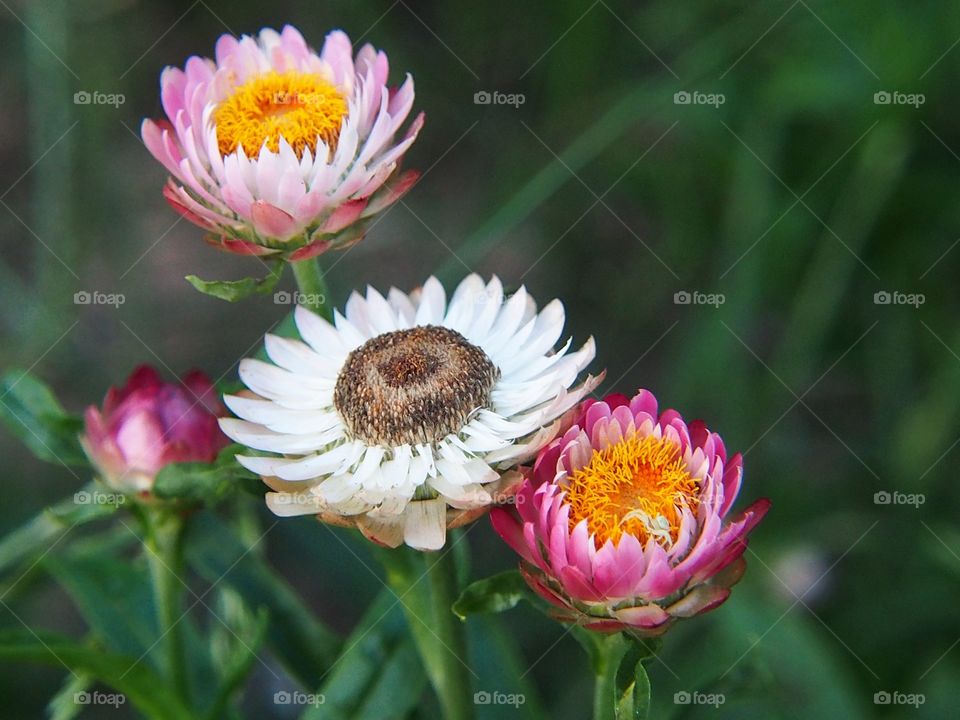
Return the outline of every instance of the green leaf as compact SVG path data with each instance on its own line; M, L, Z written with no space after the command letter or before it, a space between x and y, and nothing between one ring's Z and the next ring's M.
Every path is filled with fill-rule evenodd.
M154 645L160 634L156 624L149 576L144 564L120 560L118 550L100 542L94 545L86 541L81 549L56 556L47 555L42 564L68 592L94 635L110 650L125 655L140 657ZM134 539L132 535L125 533L130 540Z
M483 613L499 613L513 608L523 599L537 605L537 600L518 571L510 570L474 582L465 588L452 607L454 613L462 619L474 614Z
M262 486L258 477L248 471L236 462L235 454L241 451L241 446L231 445L224 449L213 463L192 462L171 464L164 467L158 474L155 480L153 492L159 498L196 503L213 504L234 493L240 488L253 491L257 494L262 494Z
M263 563L229 526L210 513L195 515L189 527L185 544L188 564L209 582L226 585L240 594L251 608L265 608L271 615L266 644L290 672L307 687L312 686L334 661L341 641L313 616L287 582L272 569Z
M495 691L508 698L512 696L517 701L513 704L477 704L475 708L477 720L499 720L505 718L512 720L539 720L546 717L541 700L529 669L531 660L525 659L517 637L516 627L507 627L506 617L495 615L471 617L468 626L469 665L474 674L473 693L490 693Z
M71 675L67 676L66 680L61 688L47 704L47 709L50 720L73 720L85 707L76 701L76 695L89 689L93 682L89 677L82 675Z
M188 275L185 279L196 289L202 293L230 302L236 302L246 298L253 294L266 295L273 291L282 274L283 264L275 261L271 265L269 274L262 278L253 278L249 277L238 280L228 281L206 281L194 275Z
M37 457L48 462L70 466L86 466L88 462L79 441L79 435L83 427L82 419L67 414L48 387L42 382L27 372L11 371L0 380L0 418L12 433Z
M77 493L42 511L33 518L0 540L0 572L34 555L46 551L56 543L55 538L77 525L96 520L113 513L117 506L105 504L93 504L83 505L76 502L78 493L92 493L96 491L96 485L90 482Z
M647 720L650 711L651 689L649 678L644 664L644 660L640 660L631 666L629 655L624 660L618 672L618 692L620 696L616 710L617 720ZM631 680L624 686L621 680L624 674L629 675L629 667L633 668Z
M123 694L127 700L145 715L156 720L191 720L192 714L179 703L171 689L143 663L136 658L108 652L101 648L78 643L70 639L51 634L19 631L0 631L0 660L16 662L31 662L61 667L65 666L81 677L88 676L106 684Z
M206 715L212 720L219 720L223 717L233 695L241 687L248 676L259 651L265 640L269 623L269 612L262 607L254 616L248 612L240 596L228 588L220 594L223 612L217 612L223 622L228 623L229 631L218 622L210 642L212 656L220 669L216 698Z
M402 607L393 593L385 589L378 596L344 645L346 649L324 680L316 695L322 702L311 707L302 715L304 720L402 720L417 705L426 686L426 678L413 641L406 629Z

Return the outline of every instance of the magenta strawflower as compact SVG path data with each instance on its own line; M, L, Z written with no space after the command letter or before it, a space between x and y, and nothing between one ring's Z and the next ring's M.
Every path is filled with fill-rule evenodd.
M729 460L722 439L698 420L688 425L674 409L658 414L657 401L651 393L642 389L633 399L614 394L601 401L585 401L578 422L541 452L516 496L517 512L496 508L490 517L496 530L523 559L521 569L529 586L557 608L556 617L600 631L629 630L648 637L664 633L677 618L689 617L712 609L724 602L744 572L747 535L766 513L771 503L762 498L731 520L726 518L742 484L742 458L738 453Z
M229 442L219 429L217 416L226 414L214 386L206 375L198 371L187 373L180 382L165 383L154 368L142 364L131 375L123 388L109 388L101 410L91 405L85 412L85 432L81 439L84 449L105 483L122 492L150 492L157 473L168 464L179 462L211 462Z
M241 254L276 255L296 262L360 240L373 216L399 199L417 181L417 172L400 173L400 162L422 127L423 115L417 116L401 139L395 138L413 107L414 89L410 75L398 89L387 86L389 67L386 54L366 44L354 55L349 38L341 31L330 32L319 54L313 51L295 28L286 25L281 32L263 28L256 37L223 35L216 44L216 60L191 56L183 69L167 67L161 77L162 104L167 119L142 122L142 138L147 148L172 174L163 195L185 218L210 231L208 239L220 248Z

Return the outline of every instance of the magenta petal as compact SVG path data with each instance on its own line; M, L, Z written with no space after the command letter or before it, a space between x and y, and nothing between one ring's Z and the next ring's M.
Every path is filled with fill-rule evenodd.
M741 454L737 453L725 467L722 477L723 501L719 511L720 517L725 517L738 495L742 480L743 473L742 458Z
M170 206L180 215L192 223L202 228L209 230L215 229L216 225L212 222L202 217L187 207L176 194L176 189L169 184L164 186L163 195Z
M556 574L569 564L566 547L568 536L566 525L556 524L550 530L548 550L550 565Z
M326 234L333 234L342 230L357 221L360 217L368 202L366 199L361 199L347 202L336 208L327 219L320 229L320 232Z
M572 597L582 601L600 602L603 598L592 585L575 566L567 565L558 573L559 579L565 591Z
M528 562L536 563L528 548L523 536L523 529L513 512L505 508L494 508L490 513L490 521L495 531L512 549Z
M591 405L586 412L583 428L589 438L593 438L594 434L594 427L599 421L610 417L610 407L604 402L598 402Z
M621 393L612 393L607 395L603 398L603 402L612 410L621 407L629 407L630 399L625 395Z
M559 462L563 448L567 442L566 436L555 440L543 450L542 450L534 464L532 476L531 480L537 485L554 480L557 474Z
M297 228L297 222L293 216L263 200L257 200L251 204L250 212L252 220L257 231L265 236L284 240L294 234Z
M642 580L637 584L636 591L637 595L649 600L657 600L668 596L677 591L683 583L683 579L670 565L668 557L662 547L652 540L648 543L645 553L648 558L648 564Z
M585 577L593 577L592 567L594 560L592 551L594 547L593 541L590 537L586 519L579 522L570 534L569 541L567 545L567 558L570 563L578 567Z
M631 626L643 628L652 628L662 625L670 620L670 616L664 609L657 605L653 604L639 606L621 609L613 612L615 618Z
M710 585L700 585L666 609L669 614L676 617L688 618L715 608L724 602L729 596L731 592L728 588Z
M625 534L620 539L615 549L615 563L610 569L612 574L606 568L602 575L599 566L595 572L594 582L605 596L618 598L635 596L635 589L642 579L646 568L646 559L641 545L637 538L631 535ZM601 586L602 581L607 584L605 591Z
M527 583L529 587L541 597L554 606L565 609L569 609L569 605L564 599L545 584L531 570L521 563L519 569L522 576Z
M381 190L375 193L370 199L369 205L364 209L362 217L369 217L387 208L406 194L416 183L421 175L418 171L410 170L402 174L397 180L390 182Z
M546 573L550 572L549 567L543 555L541 546L532 523L526 522L523 526L523 535L527 546L533 559L534 564Z
M582 625L585 629L595 632L608 633L620 632L625 629L625 623L616 620L606 619L599 620L588 622Z
M642 389L630 400L630 407L635 416L641 413L645 414L653 418L657 418L658 408L657 400L654 395L647 390Z
M312 258L320 255L330 248L331 244L329 241L315 241L297 250L288 257L291 262L295 262Z
M264 256L279 253L279 250L265 247L251 242L233 239L226 236L208 238L208 242L216 248L240 255L247 255Z

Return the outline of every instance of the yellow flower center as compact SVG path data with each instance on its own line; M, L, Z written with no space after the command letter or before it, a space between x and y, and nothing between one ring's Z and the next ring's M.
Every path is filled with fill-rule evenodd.
M687 471L679 446L671 440L650 435L643 437L633 434L593 454L588 464L570 476L566 499L570 506L569 521L571 531L583 518L599 549L608 539L616 543L624 533L633 535L644 545L651 536L667 547L677 541L683 505L694 511L697 503L698 482Z
M346 100L337 88L317 75L295 71L281 73L271 72L257 76L235 88L234 93L220 103L213 114L220 152L225 156L235 152L241 146L248 157L257 157L264 144L273 152L278 152L280 138L284 137L299 158L307 148L314 153L319 137L331 149L335 147L343 120L348 108Z

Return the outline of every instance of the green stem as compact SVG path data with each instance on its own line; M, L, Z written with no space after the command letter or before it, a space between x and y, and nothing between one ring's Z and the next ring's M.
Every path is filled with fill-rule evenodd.
M630 644L621 633L603 635L578 628L575 635L587 651L590 658L595 677L593 705L593 720L616 720L619 695L617 684L617 674L624 657L630 649Z
M329 320L333 318L328 306L328 289L317 258L313 258L291 263L293 271L301 297L299 303L305 306Z
M180 700L189 706L190 691L182 629L182 591L184 586L182 578L184 568L183 551L184 520L180 515L163 508L147 508L144 513L146 555L150 570L159 629L166 656L166 670Z
M602 668L598 669L595 680L593 704L593 720L614 720L616 700L615 688L616 674L618 667L617 663L605 663Z
M458 595L456 568L452 551L448 549L439 556L425 555L433 608L433 629L451 656L445 665L441 688L438 692L445 715L449 720L470 718L473 714L470 703L470 684L467 676L465 635L464 626L454 615L451 608Z
M467 670L466 647L463 624L457 621L451 610L458 588L454 556L448 547L439 554L421 553L402 546L398 549L377 553L386 571L387 581L403 608L412 635L429 679L438 697L445 720L470 720L473 716L472 698Z

